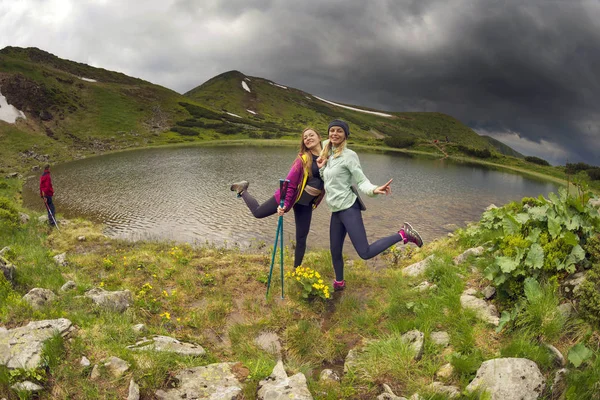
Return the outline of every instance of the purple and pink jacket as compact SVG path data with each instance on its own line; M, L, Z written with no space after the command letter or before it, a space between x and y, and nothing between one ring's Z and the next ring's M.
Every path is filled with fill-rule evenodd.
M299 199L305 187L308 177L308 171L304 171L302 161L300 157L297 157L292 166L286 178L289 182L285 196L284 205L285 212L288 212ZM316 208L324 197L325 192L324 189L314 202L313 209ZM277 189L274 195L275 199L279 203L281 199L280 189Z

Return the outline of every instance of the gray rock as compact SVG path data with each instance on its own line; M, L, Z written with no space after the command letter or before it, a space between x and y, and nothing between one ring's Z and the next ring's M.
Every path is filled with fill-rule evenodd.
M0 365L4 365L10 369L20 368L25 369L34 369L40 366L41 362L41 355L44 342L57 334L65 336L71 331L72 323L67 319L62 318L54 320L31 321L28 325L9 330L0 330Z
M320 381L329 382L339 382L340 378L338 374L334 371L330 369L325 369L321 371L319 379Z
M14 283L15 266L9 262L2 256L0 256L0 272L3 274L7 281L11 282L11 284Z
M6 180L7 179L14 179L19 177L19 173L17 172L12 172L5 175Z
M460 300L462 307L467 309L471 309L475 311L478 318L486 322L495 326L499 326L499 318L497 310L495 306L488 304L485 300L475 297L464 292L461 296Z
M79 237L78 235L77 240L81 242L86 241L86 237L82 235L80 236Z
M381 385L383 386L384 392L378 396L377 395L377 400L407 400L405 399L407 398L403 397L396 396L392 390L392 389L386 384Z
M68 281L62 286L60 290L64 292L71 291L69 290L74 290L76 287L76 283L73 281Z
M272 374L264 380L260 381L257 400L285 400L289 399L302 400L312 400L313 398L308 388L305 376L301 373L288 377L284 369L281 359L275 367Z
M146 325L141 323L139 324L137 324L132 327L132 330L137 333L142 333L147 331Z
M47 223L48 221L48 216L46 215L40 215L42 216L38 217L38 222L43 223Z
M571 298L576 298L579 294L579 290L582 283L586 281L586 272L578 272L571 275L564 280L562 284L562 288L564 293L566 297Z
M600 197L594 197L596 198L591 198L588 202L591 206L596 207L600 207Z
M431 332L430 337L431 341L435 344L441 346L446 347L449 345L450 337L448 333L444 331L433 331L435 332Z
M563 395L566 388L566 383L565 379L568 372L567 368L562 368L555 373L552 385L550 390L554 398L564 398L560 395Z
M106 369L112 376L117 378L122 376L126 372L129 370L130 365L125 361L117 357L112 356L104 365Z
M35 383L28 381L22 381L24 382L19 382L11 386L11 388L17 391L23 391L35 393L43 390L43 387Z
M91 298L96 304L104 308L119 312L124 312L129 307L132 302L132 296L130 290L118 291L107 291L101 288L94 288L85 293L85 297Z
M80 361L80 365L84 367L87 367L91 365L91 363L89 359L86 357L84 355Z
M573 315L575 310L574 309L573 305L570 303L563 303L558 306L558 310L561 315L566 318L568 318Z
M27 214L20 212L19 213L19 219L21 224L27 224L29 221L30 220L30 216Z
M54 261L60 266L67 266L68 264L66 258L66 253L62 253L53 257Z
M100 370L98 365L96 363L93 368L90 377L91 380L95 380L99 378L100 376Z
M358 357L359 351L358 349L350 349L345 359L344 366L344 373L347 373L351 370L356 368L357 364Z
M423 354L424 348L424 333L417 330L411 330L402 335L402 340L405 342L410 344L412 349L414 353L414 358L416 361L420 360Z
M146 350L175 353L187 356L202 356L206 354L206 351L200 345L182 342L170 337L158 335L149 340L145 339L138 342L134 345L126 346L132 350Z
M402 269L402 275L407 276L418 276L424 273L430 261L434 259L434 255L431 255L419 262L413 264Z
M475 248L471 248L454 258L453 262L457 265L461 264L466 261L468 257L472 255L477 256L479 256L484 253L484 248L481 246Z
M537 366L533 361L521 358L500 358L486 361L482 364L472 382L467 386L466 391L471 392L479 388L487 391L490 395L492 400L537 400L544 389L544 379Z
M465 290L464 293L465 294L473 296L475 296L479 293L478 292L476 289L472 288L469 288Z
M491 286L487 286L483 289L482 293L485 299L488 300L494 297L496 293L496 288L490 285Z
M552 353L555 363L558 367L565 367L566 365L566 361L564 357L560 351L554 346L550 344L546 343L542 344Z
M433 284L427 281L424 281L420 283L420 284L413 288L413 290L420 292L422 292L428 290L432 290L437 288L437 284Z
M140 398L140 394L139 385L134 382L133 377L130 381L128 395L127 400L139 400Z
M449 379L452 375L454 372L454 368L451 363L447 363L440 367L438 371L436 372L436 376L439 378L445 379Z
M56 296L51 290L43 288L33 288L22 298L34 308L37 309L41 308L56 299Z
M433 382L430 386L431 390L437 393L446 395L448 399L452 399L456 398L460 396L460 390L458 387L454 386L446 386L442 383L438 382Z
M172 389L160 390L156 391L156 397L161 400L205 399L232 400L236 400L241 399L242 391L241 384L231 370L237 364L233 363L219 363L206 366L190 368L181 371L176 374L175 378L178 382L178 386Z
M281 347L280 340L277 334L273 332L263 332L254 340L255 344L265 351L278 357L278 359L281 358Z

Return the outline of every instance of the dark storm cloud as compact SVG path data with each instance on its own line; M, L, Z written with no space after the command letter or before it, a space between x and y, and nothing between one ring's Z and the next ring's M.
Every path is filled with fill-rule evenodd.
M233 69L298 88L330 100L394 111L438 111L451 114L480 132L494 136L523 152L563 163L566 159L600 164L600 115L595 105L600 94L597 72L600 65L600 6L599 1L503 0L418 0L365 2L356 0L292 2L280 0L146 1L143 7L136 3L105 0L78 2L66 0L8 2L0 0L0 45L36 46L63 57L126 73L184 92L220 73Z

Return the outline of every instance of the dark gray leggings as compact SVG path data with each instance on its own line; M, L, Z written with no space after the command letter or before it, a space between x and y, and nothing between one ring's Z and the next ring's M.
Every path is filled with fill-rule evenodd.
M294 267L301 266L306 249L307 237L310 229L312 214L312 205L307 206L296 204L293 207L296 229L296 245L295 252ZM242 197L249 209L256 218L264 218L275 214L279 205L274 196L261 205L246 191L242 192Z
M343 244L347 233L350 237L351 241L359 256L363 259L369 259L379 254L396 243L402 240L401 234L397 233L380 239L371 244L368 243L360 209L357 201L348 209L332 213L330 225L330 249L335 273L337 281L342 281L344 277Z

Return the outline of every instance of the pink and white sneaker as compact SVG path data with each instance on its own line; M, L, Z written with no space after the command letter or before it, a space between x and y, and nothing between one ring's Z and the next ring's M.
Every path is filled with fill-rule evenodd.
M413 243L419 247L423 247L423 241L420 235L410 224L405 222L403 226L398 233L402 236L404 245L409 242Z

